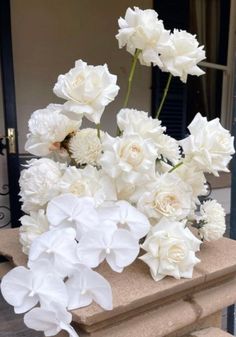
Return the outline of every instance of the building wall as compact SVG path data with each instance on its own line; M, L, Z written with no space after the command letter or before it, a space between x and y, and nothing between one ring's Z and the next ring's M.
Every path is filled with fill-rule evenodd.
M118 75L118 83L121 88L118 98L105 111L102 121L102 126L111 132L115 131L114 119L116 113L122 105L125 93L131 57L124 49L118 50L118 41L114 38L118 28L117 19L124 14L127 7L136 5L142 8L152 8L152 0L122 0L116 1L102 0L96 1L84 0L11 0L12 35L16 88L16 96L20 152L24 153L24 146L27 130L27 122L31 113L36 109L43 108L50 103L63 102L52 93L52 88L59 74L67 72L73 65L75 60L80 59L94 65L107 63L111 72ZM149 111L151 103L151 71L149 67L138 66L135 78L134 88L130 102L130 106Z

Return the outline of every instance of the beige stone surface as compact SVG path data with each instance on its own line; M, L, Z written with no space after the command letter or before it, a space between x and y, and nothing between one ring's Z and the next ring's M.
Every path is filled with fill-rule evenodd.
M95 304L73 311L73 320L81 336L102 337L161 337L165 336L174 337L182 336L191 331L211 326L207 324L203 325L202 322L229 305L236 302L236 242L225 238L214 242L204 244L198 255L202 261L195 269L192 279L186 279L176 280L172 278L166 278L160 282L154 282L149 273L147 266L140 261L136 261L121 274L113 272L104 262L97 270L112 284L114 310L110 311L105 311ZM26 264L26 257L21 251L21 247L18 241L18 230L2 230L0 237L0 254L9 257L15 265ZM211 321L213 326L219 326L219 320L215 322Z
M230 336L232 337L232 335L218 328L210 327L211 328L201 330L196 332L194 332L188 337L230 337Z

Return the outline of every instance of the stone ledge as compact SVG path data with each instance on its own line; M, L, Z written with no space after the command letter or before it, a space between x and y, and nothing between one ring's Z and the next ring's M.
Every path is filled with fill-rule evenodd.
M230 336L232 337L232 335L218 328L213 328L212 326L211 328L205 329L195 332L188 336L191 337L230 337Z

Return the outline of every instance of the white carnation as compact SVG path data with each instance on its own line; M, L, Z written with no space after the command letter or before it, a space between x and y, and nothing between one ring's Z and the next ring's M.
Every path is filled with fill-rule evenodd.
M199 112L195 117L192 122L188 127L191 135L179 142L183 148L185 156L185 161L190 162L192 166L196 166L197 169L206 172L212 173L218 177L218 171L223 171L228 172L227 166L231 158L235 151L234 148L234 137L231 136L229 131L223 128L218 118L216 118L208 122L205 116L203 118Z
M101 155L102 148L101 146L101 142L97 135L97 129L88 128L87 129L83 129L75 134L70 140L69 143L69 151L71 152L71 156L75 161L76 163L81 165L85 164L96 165Z
M194 75L199 76L205 73L196 65L205 58L205 51L203 50L204 46L199 46L196 36L189 33L185 31L181 30L174 29L174 31L171 35L167 45L163 49L160 57L163 64L162 70L169 72L174 76L180 77L181 81L186 83L188 75Z
M182 277L187 278L191 278L192 276L194 266L201 261L195 256L195 252L199 250L201 242L192 234L188 228L184 228L182 223L178 222L173 222L166 219L163 219L154 227L142 246L142 248L147 252L139 258L146 263L150 268L151 275L156 282L168 275L178 279Z
M155 148L150 140L145 140L136 134L113 138L106 133L102 143L103 153L100 160L103 169L110 177L115 178L119 177L127 183L139 185L149 180L154 176L156 153Z
M44 109L36 110L31 116L28 124L30 133L27 136L27 141L25 145L25 150L36 156L46 156L55 151L60 150L61 143L66 137L66 136L75 131L77 131L81 124L81 122L79 121L70 120L69 118L62 114L63 110L63 106L58 104L50 104Z
M70 70L69 72L64 75L60 75L57 82L54 87L53 91L58 96L68 101L65 104L65 108L70 111L70 115L80 117L84 115L91 121L98 124L105 108L110 102L112 102L118 93L119 88L116 84L117 76L110 74L107 65L93 66L86 63L81 60L75 61L75 67Z
M71 193L76 195L80 197L85 197L85 196L94 198L96 205L100 205L106 200L117 200L116 193L114 183L110 177L105 174L102 170L99 170L92 166L88 165L83 169L79 169L73 166L69 166L60 180L58 187L60 189L60 193Z
M163 47L169 39L169 31L165 30L163 24L162 20L158 20L158 14L154 10L150 9L142 10L135 6L134 9L128 8L125 15L125 18L121 18L118 20L119 28L120 28L116 37L119 43L119 48L126 46L127 51L133 55L134 55L136 49L142 50L139 56L140 63L145 65L150 66L152 62L155 65L161 66L162 64L159 55Z
M163 217L169 218L173 220L181 220L187 217L190 213L192 209L192 193L190 188L176 175L172 173L167 173L157 177L152 185L148 186L147 190L140 198L137 204L138 209L149 217L154 219L159 220Z
M164 134L159 134L161 135L156 135L155 140L155 144L157 148L157 152L159 155L158 157L160 158L160 154L164 159L166 159L174 164L175 164L179 161L180 157L180 150L178 142L175 139L168 135Z
M200 209L201 216L199 219L203 224L203 225L199 230L201 237L208 241L216 240L220 238L224 235L226 229L225 216L225 212L222 206L215 200L209 200L205 202L204 202Z
M33 159L28 162L29 167L21 172L21 174L19 182L21 191L20 192L21 200L23 204L22 208L25 212L36 211L46 206L47 202L49 201L59 193L58 186L59 181L62 175L64 165L55 162L50 159L46 158L42 158L40 159Z
M22 245L22 249L24 253L28 255L30 247L35 238L39 236L43 233L49 230L49 226L47 218L43 209L41 209L37 212L30 212L30 215L25 215L20 218L20 221L22 225L19 229L19 240Z

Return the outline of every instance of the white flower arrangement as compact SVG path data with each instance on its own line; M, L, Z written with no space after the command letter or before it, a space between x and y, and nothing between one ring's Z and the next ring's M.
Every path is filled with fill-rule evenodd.
M227 171L229 162L234 152L233 137L222 126L217 118L209 122L199 112L189 126L190 135L179 142L167 135L159 117L172 76L177 76L185 83L189 74L199 76L204 73L197 64L206 57L194 35L175 29L173 33L167 31L155 10L142 10L136 7L127 9L125 18L119 18L119 31L116 37L120 48L125 47L133 56L127 91L123 107L117 114L117 136L112 136L101 130L100 120L106 106L115 99L119 89L116 76L109 73L107 65L91 66L81 60L76 61L75 67L66 74L59 76L53 90L55 94L66 101L63 105L50 104L47 108L35 111L29 121L29 131L26 148L30 153L44 158L31 160L22 172L20 181L22 208L26 214L21 219L20 240L24 254L28 254L28 267L16 267L3 277L1 291L6 301L13 306L16 313L25 313L24 322L30 328L44 332L45 336L53 336L65 329L71 337L78 336L70 324L72 319L71 310L89 305L93 300L106 310L112 310L112 290L108 281L94 270L100 263L107 263L114 272L120 273L138 257L141 249L145 252L139 258L149 266L153 280L158 281L167 276L191 278L194 266L200 261L196 254L203 240L216 240L225 233L225 216L223 208L215 200L205 202L200 208L200 214L196 213L200 195L206 193L205 171L218 175L218 171ZM138 60L146 66L153 65L170 74L164 95L154 119L145 112L127 108L135 69ZM94 128L81 129L83 117L96 124ZM198 229L201 241L188 229L189 223Z

